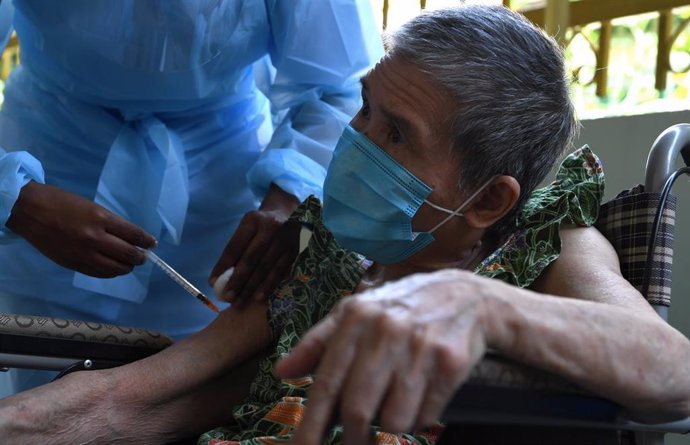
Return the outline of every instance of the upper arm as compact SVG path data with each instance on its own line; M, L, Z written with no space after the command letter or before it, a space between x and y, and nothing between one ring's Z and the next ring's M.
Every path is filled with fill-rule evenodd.
M282 99L292 96L292 100L297 100L313 87L321 87L328 92L336 91L343 92L345 84L349 83L354 90L355 98L359 98L359 79L383 54L382 42L371 11L371 6L367 0L342 1L324 0L298 0L288 2L269 0L267 6L271 28L273 44L270 49L271 61L278 73L275 82L280 88Z
M532 289L539 292L627 307L635 310L639 313L654 313L652 308L638 291L622 276L618 257L613 247L603 235L594 227L562 226L560 232L562 246L559 258L550 265L533 285Z
M270 141L260 159L248 173L248 181L257 195L264 195L271 181L302 201L312 194L320 196L327 168L332 156L332 152L346 124L357 111L361 103L359 78L384 54L381 39L374 22L368 1L303 0L289 1L266 0L273 42L269 47L271 64L276 70L270 86L262 88L271 104L271 109L278 121Z

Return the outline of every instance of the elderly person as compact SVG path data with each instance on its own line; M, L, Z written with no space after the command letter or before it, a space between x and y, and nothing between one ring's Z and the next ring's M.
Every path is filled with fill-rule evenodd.
M50 437L51 443L94 441L151 443L179 439L214 425L226 425L203 434L199 443L246 444L288 441L301 444L335 443L432 443L438 430L434 426L449 398L488 348L511 358L562 375L627 407L643 419L672 419L690 414L690 342L657 316L641 296L621 277L615 253L605 239L592 227L603 189L603 178L597 159L586 147L567 157L551 187L533 191L569 143L575 123L560 51L553 42L519 16L503 8L468 7L431 12L414 19L390 38L388 55L362 80L363 106L340 138L326 179L323 207L315 197L306 200L284 228L310 238L292 267L291 277L283 282L267 302L228 309L201 332L152 357L116 369L73 374L57 382L5 400L0 409L0 432L9 440L28 442ZM661 344L674 360L673 366L655 354ZM331 425L337 410L340 425Z

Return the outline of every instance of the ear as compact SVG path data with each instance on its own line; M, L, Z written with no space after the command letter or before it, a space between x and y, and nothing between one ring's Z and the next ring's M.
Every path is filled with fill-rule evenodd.
M517 180L511 176L497 176L490 185L478 196L474 200L463 212L466 224L472 228L479 229L485 229L491 226L509 212L514 206L520 195L520 186Z

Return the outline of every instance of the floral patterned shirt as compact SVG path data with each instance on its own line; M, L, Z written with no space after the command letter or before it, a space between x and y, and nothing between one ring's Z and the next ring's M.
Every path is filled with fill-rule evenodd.
M259 371L250 388L250 394L244 404L234 407L229 424L210 431L201 436L198 443L205 445L246 445L287 443L303 415L308 390L312 382L312 377L281 381L272 372L274 362L291 351L310 327L326 316L341 299L353 293L369 263L362 255L341 248L321 221L321 205L317 198L310 197L290 217L313 231L308 246L299 254L292 268L290 277L279 286L269 300L268 322L276 342L273 352L261 362ZM600 161L586 146L571 154L564 160L553 183L534 192L517 218L516 230L505 243L483 260L474 271L478 274L502 280L521 287L528 287L560 253L559 228L563 223L590 226L595 222L604 188L604 178ZM433 444L442 429L440 426L410 434L392 435L372 426L372 435L376 444ZM337 444L342 442L342 426L335 425L328 433L325 444Z

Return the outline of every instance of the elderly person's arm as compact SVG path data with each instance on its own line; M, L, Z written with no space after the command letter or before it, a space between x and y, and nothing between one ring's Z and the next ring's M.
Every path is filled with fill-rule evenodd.
M198 434L214 426L226 423L231 416L231 406L246 397L249 383L255 372L253 359L269 345L271 340L266 320L266 305L253 304L241 310L229 309L224 311L207 328L151 357L114 369L71 374L55 382L0 401L0 435L6 443L145 443L166 443Z
M615 251L595 229L563 229L561 255L536 285L538 290L552 295L517 288L464 271L448 270L405 278L345 301L327 318L308 334L288 358L278 364L277 371L283 378L313 371L317 373L304 421L294 440L299 444L317 444L333 414L338 408L349 443L359 443L368 432L368 425L378 412L384 430L393 432L430 424L437 419L454 392L488 348L521 362L557 373L623 405L640 419L652 421L676 419L690 414L690 341L656 315L637 291L621 277Z
M532 326L545 334L541 342L515 337L514 346L507 344L502 347L503 353L524 362L550 370L580 383L597 393L613 399L630 410L630 414L644 421L668 420L690 415L690 341L660 318L637 290L621 276L617 255L606 239L594 228L561 228L562 251L559 259L550 266L534 286L536 291L606 304L593 304L550 297L549 307L556 317L537 321L539 312L528 314L529 306L518 308L525 324ZM530 302L539 307L541 295L530 294ZM577 331L570 333L563 332L571 328ZM520 353L510 353L511 349Z

